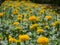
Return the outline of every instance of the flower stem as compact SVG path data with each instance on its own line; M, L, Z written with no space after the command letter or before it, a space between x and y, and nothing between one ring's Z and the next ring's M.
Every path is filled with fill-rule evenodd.
M17 45L21 45L20 42L17 42Z
M26 45L26 42L24 40L24 45Z

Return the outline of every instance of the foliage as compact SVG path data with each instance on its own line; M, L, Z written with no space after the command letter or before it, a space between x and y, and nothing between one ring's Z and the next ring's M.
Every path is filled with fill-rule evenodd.
M45 44L42 44L46 42L47 44L46 45L60 45L60 15L59 17L60 14L59 14L54 11L58 9L52 9L51 5L50 7L48 7L44 5L36 4L31 2L21 1L22 2L14 1L6 1L1 5L0 10L0 44L5 45L39 45L37 41L37 39L40 43L40 44L44 45ZM40 38L41 37L43 38ZM42 39L44 40L41 40Z

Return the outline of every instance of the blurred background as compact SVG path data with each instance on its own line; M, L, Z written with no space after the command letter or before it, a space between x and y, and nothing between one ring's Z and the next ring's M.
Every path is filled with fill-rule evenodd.
M30 1L35 3L44 4L50 4L58 6L60 6L60 0L23 0L26 1ZM6 0L1 0L0 0L0 4L3 2ZM19 1L23 1L21 0L16 0ZM7 0L6 1L10 1L11 0ZM17 1L15 0L14 0L12 1Z
M48 4L58 5L59 7L60 3L60 0L30 0L33 2L37 3Z

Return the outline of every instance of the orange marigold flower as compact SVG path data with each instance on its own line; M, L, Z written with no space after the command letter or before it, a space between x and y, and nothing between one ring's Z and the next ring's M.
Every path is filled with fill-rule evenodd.
M4 15L3 11L1 14L0 12L0 17L4 16Z
M18 26L16 26L16 29L20 29L21 31L22 27Z
M14 22L13 25L18 25L20 23L18 22Z
M51 25L55 26L60 25L60 21L56 21Z
M52 16L45 16L45 19L49 19L48 20L52 19Z
M45 26L46 29L50 28L48 27L50 26Z
M21 18L17 18L18 21L19 19L19 21L23 19Z
M22 35L19 35L19 40L24 41L26 41L30 39L30 37L26 34Z
M38 27L40 25L36 24L34 24L30 26L30 29L34 29Z
M11 36L9 36L9 42L15 42L17 40Z
M49 39L46 37L40 37L37 39L37 43L42 44L48 44L49 43Z
M30 18L29 16L29 21L36 21L36 17L35 16L31 16Z
M45 31L43 29L39 29L38 28L37 33L43 33Z

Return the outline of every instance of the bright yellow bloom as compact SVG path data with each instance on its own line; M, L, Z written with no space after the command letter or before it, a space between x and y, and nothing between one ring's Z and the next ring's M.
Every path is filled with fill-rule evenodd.
M40 25L36 24L34 24L30 26L30 29L34 29L38 27Z
M9 38L11 38L13 37L9 35Z
M14 5L13 4L9 4L8 6L13 7Z
M17 40L11 36L9 36L9 42L15 42Z
M55 26L60 25L60 21L56 21L51 25Z
M20 2L19 1L16 5L18 8L20 6Z
M21 16L22 15L18 14L18 18L21 18Z
M13 14L18 14L18 10L16 8L13 12Z
M42 44L48 44L49 43L49 39L45 37L40 37L37 39L37 43Z
M40 21L40 17L38 17L37 16L36 21Z
M17 14L18 13L14 11L13 14Z
M18 22L14 22L13 25L18 25L20 23Z
M28 19L23 19L23 22L26 22L27 20Z
M51 20L52 18L52 16L45 16L45 19Z
M19 26L16 26L16 29L23 29Z
M43 29L39 29L38 28L37 33L43 33L45 31Z
M19 13L18 16L17 20L20 20L18 21L22 20L21 15Z
M36 17L35 16L31 16L30 18L29 16L29 21L36 21Z
M46 29L50 28L48 27L50 26L45 26Z
M40 8L45 9L47 8L47 6L43 6Z
M22 35L19 35L19 40L24 41L26 41L30 39L30 37L26 34Z
M0 12L0 17L4 16L4 15L3 11L1 14Z
M21 18L17 18L18 21L19 19L19 21L23 19Z
M39 12L40 14L43 13L44 13L45 9L41 9Z

